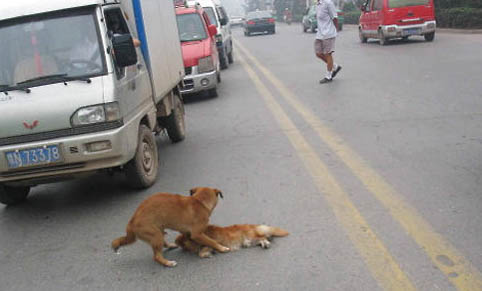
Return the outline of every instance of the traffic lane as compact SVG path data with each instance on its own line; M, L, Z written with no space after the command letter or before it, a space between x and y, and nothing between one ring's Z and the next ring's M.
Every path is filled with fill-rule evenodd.
M223 73L223 82L219 89L220 97L192 102L186 105L188 133L186 140L178 144L170 144L165 136L158 139L161 163L159 181L150 189L138 192L129 190L120 175L101 175L80 180L36 187L25 205L0 209L1 285L13 290L98 289L130 290L135 289L178 289L209 288L215 285L224 290L241 289L252 287L277 290L291 290L301 288L316 290L322 285L331 290L379 290L377 284L371 277L359 255L348 241L336 221L331 210L313 184L286 139L261 101L259 94L247 80L244 70L237 63ZM153 261L150 247L142 242L121 249L121 255L114 254L109 247L112 239L124 234L125 226L138 204L152 193L162 191L188 193L189 189L201 185L214 186L223 190L225 198L219 202L210 221L223 225L238 223L265 223L285 228L292 234L288 237L276 239L270 251L257 248L219 255L207 260L177 250L165 253L167 258L177 260L180 264L174 269L164 268ZM169 241L174 240L174 233L170 232Z
M406 44L395 43L383 48L371 42L367 45L359 44L355 29L344 30L337 41L337 51L334 58L345 67L338 78L328 86L320 86L315 82L318 78L314 72L325 72L319 62L315 61L312 51L313 34L302 34L297 28L279 25L278 35L255 38L247 38L237 34L236 38L293 91L310 108L325 122L338 133L401 193L413 205L443 234L480 268L480 254L477 250L480 243L480 199L474 191L480 184L474 175L467 176L462 169L467 167L473 174L481 171L476 157L480 155L477 138L481 134L476 130L481 118L476 108L480 108L480 83L474 81L482 68L472 65L481 58L475 45L480 39L469 38L465 35L438 35L434 44L415 39ZM463 82L446 82L448 75L445 62L437 68L439 60L436 56L459 49L464 56L461 60L443 58L443 62L451 61L453 66L468 68L462 73L458 72L454 76L464 75ZM417 79L424 73L432 76L433 82L421 82ZM466 148L460 146L468 135L472 140ZM390 232L378 219L374 219L375 225ZM387 49L397 51L397 58L393 58L393 53ZM447 167L447 160L457 167ZM431 71L417 70L420 66ZM410 93L421 91L423 96ZM402 159L397 159L398 154L405 155ZM436 94L429 94L430 89L435 90ZM461 97L454 100L453 96Z

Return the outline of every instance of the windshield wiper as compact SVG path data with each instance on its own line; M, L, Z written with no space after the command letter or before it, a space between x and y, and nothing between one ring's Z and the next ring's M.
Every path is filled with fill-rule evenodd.
M23 85L21 84L32 83L47 80L61 80L68 75L65 73L59 73L61 74L56 74L46 75L29 79L26 80L21 82L18 82L17 85Z
M65 81L81 81L85 82L89 84L92 82L90 78L86 77L78 76L66 76L62 79Z
M0 84L0 92L7 94L8 91L12 91L16 90L21 91L28 93L31 93L31 90L29 88L25 87L14 86L7 84Z

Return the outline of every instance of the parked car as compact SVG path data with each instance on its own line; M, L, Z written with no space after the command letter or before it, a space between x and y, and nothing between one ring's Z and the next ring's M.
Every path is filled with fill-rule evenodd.
M309 30L314 33L317 29L316 9L316 5L312 5L306 9L302 19L301 25L302 25L303 32L307 32ZM343 29L344 19L344 12L339 9L337 9L338 26L336 30L340 31Z
M24 201L32 186L85 176L102 170L123 172L130 185L136 188L147 188L154 184L158 176L158 149L154 134L166 129L170 139L175 143L184 139L184 109L179 87L184 75L184 70L173 2L168 1L165 6L147 5L146 0L127 1L103 0L86 0L78 1L50 0L47 5L38 5L36 0L4 2L0 11L0 50L2 54L0 70L0 91L2 95L0 109L0 202L9 205Z
M371 0L361 7L362 12L359 22L359 38L362 43L366 43L368 38L374 38L378 39L380 44L384 45L391 39L398 38L407 39L411 36L416 35L424 36L426 41L434 41L436 25L433 0Z
M215 25L210 23L207 13L198 4L194 7L180 7L176 8L176 15L183 57L185 72L186 76L184 78L183 85L181 88L181 94L195 93L205 91L212 96L217 96L217 84L221 81L219 60L215 37L217 33L217 29Z
M274 34L276 30L275 27L275 20L272 15L270 11L254 11L247 13L244 25L244 35L249 36L253 33L257 32L262 33Z
M234 61L233 56L233 49L231 27L230 21L227 13L224 7L219 0L188 0L187 3L189 6L193 6L197 4L201 5L209 17L211 24L216 24L218 32L216 36L217 50L218 48L221 69L226 69Z

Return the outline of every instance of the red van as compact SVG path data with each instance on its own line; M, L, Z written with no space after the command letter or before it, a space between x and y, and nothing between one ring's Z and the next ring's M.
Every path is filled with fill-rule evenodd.
M210 23L209 17L200 5L193 7L186 7L182 6L176 8L176 15L182 50L185 72L181 93L186 94L195 93L205 91L212 96L217 96L217 84L221 81L220 72L220 66L215 37L217 33L216 25Z
M362 12L359 22L359 36L362 43L366 43L368 38L378 38L381 45L385 45L388 40L396 38L408 39L411 35L423 35L426 41L433 41L436 27L435 14L433 0L368 0L361 8Z

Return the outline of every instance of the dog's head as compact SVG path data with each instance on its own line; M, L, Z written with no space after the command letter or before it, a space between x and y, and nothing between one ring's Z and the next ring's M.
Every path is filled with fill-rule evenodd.
M223 195L221 191L215 188L203 187L196 187L190 190L190 195L198 200L204 205L211 211L214 209L217 204L218 198L219 197L223 198Z

